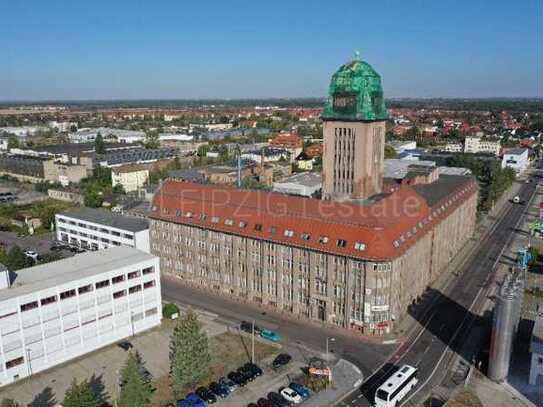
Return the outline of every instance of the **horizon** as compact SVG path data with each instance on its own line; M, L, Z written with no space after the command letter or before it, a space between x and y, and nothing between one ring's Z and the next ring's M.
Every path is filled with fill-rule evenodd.
M271 10L263 5L234 0L228 3L184 4L168 1L155 5L119 1L112 4L100 0L89 4L75 4L62 0L46 3L33 0L19 4L12 2L0 6L4 20L0 27L0 46L5 50L5 61L0 68L0 102L15 102L134 100L237 100L323 98L327 92L330 76L360 50L362 59L372 65L382 77L386 99L468 99L543 98L543 82L539 79L543 66L543 56L537 53L539 17L543 16L543 4L537 3L522 8L503 0L493 2L492 7L467 1L444 1L437 4L418 2L410 4L394 1L364 4L349 0L338 6L322 1L306 4L281 0Z

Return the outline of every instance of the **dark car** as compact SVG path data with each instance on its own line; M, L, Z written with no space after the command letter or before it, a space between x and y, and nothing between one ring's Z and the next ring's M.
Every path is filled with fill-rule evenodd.
M64 249L67 247L64 245L59 244L55 244L50 247L51 252L52 251L59 251Z
M262 369L257 365L255 363L249 362L242 367L245 369L251 371L255 374L256 377L261 376L263 373Z
M128 351L133 348L133 345L128 341L124 341L120 342L116 345L126 351Z
M244 375L243 375L238 372L230 372L227 376L227 378L231 380L235 383L240 387L242 387L246 385L247 384L247 380Z
M242 321L240 325L240 329L248 333L252 333L253 331L253 326L252 322ZM261 332L261 328L256 325L254 325L254 333L258 335Z
M227 397L230 393L229 389L224 385L222 385L216 382L212 382L209 386L209 389L216 395L222 398L223 398Z
M273 368L277 369L278 368L282 366L286 365L290 362L292 358L289 354L283 353L277 356L272 363Z
M260 398L257 402L257 406L260 407L275 407L275 403L265 398Z
M201 387L197 389L196 389L195 393L203 400L210 404L212 404L216 402L217 401L217 397L215 395L212 391L205 387Z
M272 401L276 405L280 407L288 407L292 406L292 403L281 396L279 393L275 392L272 392L268 393L268 400Z
M256 379L257 375L256 374L253 370L249 369L248 370L245 366L241 366L243 367L238 368L237 372L241 375L243 375L246 379L246 380L250 382Z
M258 407L258 405L254 403L250 403L246 406L249 407Z

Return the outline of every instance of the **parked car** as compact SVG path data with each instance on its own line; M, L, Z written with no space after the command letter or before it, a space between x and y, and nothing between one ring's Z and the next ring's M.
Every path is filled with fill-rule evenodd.
M148 369L144 367L142 370L142 375L145 382L145 383L149 383L152 381L153 377L151 373Z
M268 399L280 407L288 407L292 406L292 402L291 402L287 400L277 392L272 392L268 393Z
M34 260L35 261L37 261L39 256L37 252L36 251L27 249L27 250L24 251L24 254L28 257Z
M271 330L266 329L262 329L264 330L261 330L260 335L263 338L269 340L273 342L279 342L281 338L277 333Z
M212 391L205 387L201 387L197 389L196 389L195 393L203 400L210 404L212 404L216 402L217 401L217 397L216 396Z
M272 364L273 368L277 369L278 368L286 365L290 362L292 358L291 355L285 353L281 353L283 354L279 354L273 361Z
M289 387L295 391L305 400L309 398L310 396L310 392L308 388L298 383L293 382L289 384Z
M257 377L255 373L249 370L247 370L243 367L241 367L237 369L237 373L238 373L245 378L246 382L251 382Z
M242 321L240 325L240 329L248 333L252 333L253 327L253 326L252 322L244 321ZM260 334L261 330L261 328L256 325L254 325L254 331L256 335Z
M247 362L243 367L245 369L253 372L256 377L258 377L262 375L263 373L262 369L257 365L256 364L251 362Z
M285 387L287 388L283 388L280 392L280 395L288 401L289 401L294 404L298 404L302 402L303 400L301 396L299 394L289 387Z
M179 401L178 402L176 407L207 407L207 403L203 400L195 393L189 393L186 398Z
M249 407L258 407L258 405L254 403L250 403L246 406Z
M211 384L210 382L209 389L217 396L223 398L227 397L230 393L230 392L227 386L223 385L220 384L216 382L212 382Z
M230 379L223 377L221 377L218 381L219 384L224 386L228 389L230 393L234 392L238 387L238 385Z
M260 407L275 407L275 403L274 403L268 399L264 398L260 398L257 402L257 406Z
M126 351L128 351L133 348L133 345L128 341L122 341L117 344L118 348L119 347Z
M232 371L234 372L230 372L227 376L228 378L240 387L242 387L246 385L247 384L247 380L244 375L242 375L238 372Z

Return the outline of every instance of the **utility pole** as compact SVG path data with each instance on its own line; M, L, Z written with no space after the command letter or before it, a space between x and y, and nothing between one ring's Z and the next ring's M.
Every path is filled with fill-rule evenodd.
M255 342L254 344L255 336L255 321L253 318L252 325L252 341L251 358L251 362L254 363L255 363L255 346L254 348Z

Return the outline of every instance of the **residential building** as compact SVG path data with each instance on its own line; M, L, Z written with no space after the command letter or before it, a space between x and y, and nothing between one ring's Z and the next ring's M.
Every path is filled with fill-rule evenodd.
M37 266L11 273L4 268L0 270L0 387L43 371L156 326L161 322L160 262L157 257L129 247L116 247L99 252L89 252L55 262Z
M446 269L451 260L470 238L475 228L478 197L478 182L471 176L444 175L434 166L411 165L402 178L383 180L384 164L384 122L387 116L379 75L365 62L355 60L344 65L334 75L323 113L324 127L323 191L325 200L231 187L172 180L163 182L154 197L149 215L151 251L160 257L162 270L187 285L205 290L211 295L221 295L318 322L375 335L387 333L406 316L408 308Z
M504 150L502 161L502 168L508 167L513 169L516 173L521 174L527 169L529 164L528 149L524 148L511 148Z
M125 192L134 192L144 187L149 178L149 169L144 166L136 164L130 164L112 168L112 186L114 187L118 185L122 186Z
M462 144L460 143L447 143L442 150L448 152L459 153L464 151L464 148Z
M465 138L464 151L466 153L486 153L493 154L496 156L500 155L501 148L501 144L499 139L491 139L483 137L481 132L476 136L469 136Z
M77 210L68 212L63 212L55 215L56 236L57 240L65 243L85 249L96 250L106 249L112 246L129 246L146 252L150 252L149 239L149 229L148 222L143 219L125 216L113 213L107 210L84 207Z
M143 148L131 149L113 151L109 151L102 155L96 157L96 160L101 166L110 167L120 166L126 164L137 164L154 163L161 160L172 159L176 157L177 153L176 149L172 148L147 149Z
M303 139L296 134L292 133L280 133L269 142L269 146L273 149L281 150L285 150L289 152L292 160L300 154L303 150Z
M322 189L322 178L320 174L308 172L296 174L288 178L273 183L273 191L275 192L292 195L296 195L310 197L317 197L320 193Z

